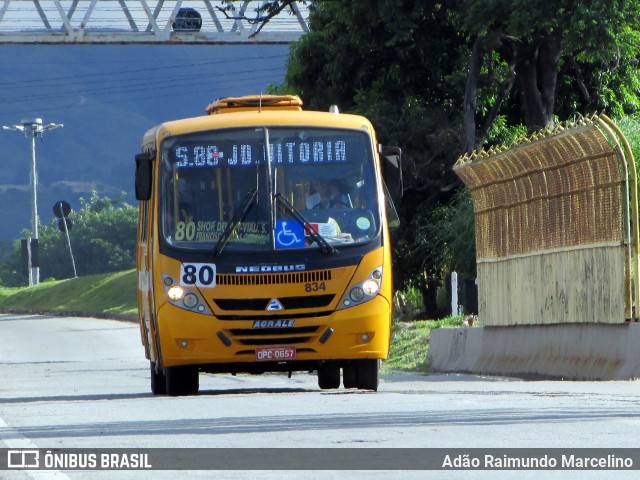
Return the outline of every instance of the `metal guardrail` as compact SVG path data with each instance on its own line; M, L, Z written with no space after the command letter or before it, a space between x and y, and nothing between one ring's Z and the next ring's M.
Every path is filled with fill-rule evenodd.
M205 0L201 1L93 0L4 0L0 9L0 44L226 44L278 44L295 42L308 30L308 7L303 3L296 1L273 17L261 28L259 8L264 5L265 1L235 1L225 5L219 1Z

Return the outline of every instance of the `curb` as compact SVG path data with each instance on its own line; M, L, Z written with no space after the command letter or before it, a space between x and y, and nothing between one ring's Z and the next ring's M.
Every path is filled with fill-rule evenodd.
M51 310L32 308L27 309L9 308L0 308L0 313L4 313L28 315L42 315L64 317L87 317L92 318L107 319L138 323L138 318L137 314L127 314L104 312L91 312L79 311L57 310Z

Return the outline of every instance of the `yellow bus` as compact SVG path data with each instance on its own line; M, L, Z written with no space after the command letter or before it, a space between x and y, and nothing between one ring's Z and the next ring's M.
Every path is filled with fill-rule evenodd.
M341 377L345 388L377 390L380 361L388 357L390 339L392 288L389 225L398 219L391 199L402 191L399 148L378 146L371 122L360 116L341 114L333 106L330 112L303 111L300 97L263 95L218 99L207 107L208 115L163 123L144 134L142 152L136 156L136 196L139 201L137 252L139 320L143 345L151 368L152 394L187 395L198 393L200 372L217 373L316 372L320 389L339 388Z

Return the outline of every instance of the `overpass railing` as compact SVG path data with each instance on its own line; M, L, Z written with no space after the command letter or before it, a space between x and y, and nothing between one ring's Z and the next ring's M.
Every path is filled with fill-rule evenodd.
M197 1L95 0L4 0L0 8L0 43L11 44L39 44L114 43L119 44L148 43L203 44L238 43L292 43L308 31L308 8L305 3L295 2L277 13L265 23L261 21L271 14L263 9L266 1L235 1L226 3L210 0Z

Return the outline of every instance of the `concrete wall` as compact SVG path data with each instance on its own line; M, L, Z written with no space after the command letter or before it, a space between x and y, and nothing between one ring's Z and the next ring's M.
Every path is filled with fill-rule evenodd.
M479 303L479 314L485 327L501 326L599 323L624 324L626 299L625 257L626 247L621 244L577 246L570 250L549 251L492 261L477 261Z
M577 324L522 326L440 328L431 332L427 361L434 372L466 373L533 378L560 378L570 380L619 380L640 378L640 322L616 325L598 324Z

